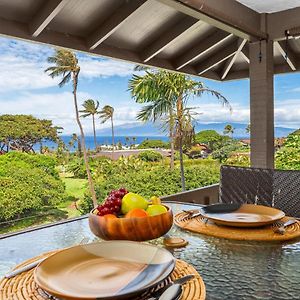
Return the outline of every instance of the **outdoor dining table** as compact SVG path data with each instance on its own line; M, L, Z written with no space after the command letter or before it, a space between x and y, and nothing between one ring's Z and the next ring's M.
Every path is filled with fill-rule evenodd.
M270 299L274 300L293 299L300 299L300 240L295 240L288 243L251 242L222 239L202 235L183 230L174 225L168 234L173 237L180 237L188 240L188 245L183 248L174 249L173 253L176 258L183 260L195 267L202 277L206 286L207 300L226 299ZM84 238L90 238L90 242L99 240L90 232L87 216L73 221L7 237L3 236L0 240L0 273L1 277L15 265L27 259L48 251L72 246L78 244ZM164 202L172 207L174 214L183 210L196 209L200 207L195 204L185 204L178 202ZM163 237L149 242L163 248Z

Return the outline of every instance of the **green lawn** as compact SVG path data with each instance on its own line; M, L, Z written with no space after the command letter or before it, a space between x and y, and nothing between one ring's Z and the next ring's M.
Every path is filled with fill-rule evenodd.
M87 184L87 180L85 179L81 179L69 177L65 177L67 178L61 178L64 183L65 183L67 196L68 195L75 198L73 201L73 199L62 203L58 206L58 208L68 213L68 218L79 216L82 213L76 209L76 205L75 201L77 201L83 199L85 190L86 190Z
M85 179L72 178L64 177L66 178L61 178L63 182L64 182L66 186L66 190L67 194L74 197L78 199L82 199L84 196L84 192L87 186L87 180Z

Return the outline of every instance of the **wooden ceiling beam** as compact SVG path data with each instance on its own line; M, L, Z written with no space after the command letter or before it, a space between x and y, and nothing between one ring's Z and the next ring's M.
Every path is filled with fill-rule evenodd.
M300 35L300 31L297 32L292 29L295 29L300 28L300 22L299 18L300 12L300 7L296 7L296 8L291 9L268 14L267 19L267 24L269 39L272 40L276 41L283 40L286 38L286 31L289 30L295 35Z
M220 45L233 36L232 34L222 31L219 30L214 33L208 37L202 40L196 45L182 55L174 59L174 63L177 71L181 69L192 62L211 50Z
M244 39L251 40L267 39L267 34L261 30L261 25L260 14L249 8L234 0L159 0L158 1L192 17L200 19L205 22L222 30L226 31Z
M234 44L231 44L224 49L220 49L217 53L209 57L203 62L195 66L196 72L197 70L198 75L201 75L214 67L220 63L226 60L235 54L237 50L236 45L236 43L232 43Z
M120 27L127 19L131 17L134 12L147 1L145 0L132 0L128 1L124 1L124 4L113 13L105 22L100 25L98 29L93 32L87 39L88 46L92 50L99 46L102 43Z
M221 80L224 80L227 75L235 62L237 58L241 52L247 41L246 39L245 39L240 42L239 42L237 50L234 55L230 58L229 59L226 63L222 73Z
M180 21L170 30L161 34L161 36L155 41L151 44L146 47L145 48L141 53L141 57L143 57L143 61L146 62L148 61L161 52L182 35L193 28L194 25L198 25L201 21L198 21L200 20L189 17L185 17L184 19Z
M250 58L249 53L249 49L245 46L244 46L241 51L240 53L241 55L248 64L250 64L250 60L249 56Z
M229 73L226 78L226 81L249 78L249 70L247 69L243 69L245 70L240 70L232 72ZM290 68L287 64L280 64L274 66L274 74L279 74L286 73L290 72L291 69ZM299 68L295 71L300 71L300 68Z
M38 11L34 17L29 24L29 28L30 32L33 37L37 37L49 24L53 19L63 8L70 0L46 0L45 4Z
M292 49L288 48L286 52L285 46L282 41L275 41L274 44L275 46L279 51L291 69L294 71L297 69L297 60L295 55L292 51Z

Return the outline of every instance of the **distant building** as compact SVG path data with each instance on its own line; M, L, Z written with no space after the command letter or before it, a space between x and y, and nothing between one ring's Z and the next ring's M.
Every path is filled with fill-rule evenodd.
M251 142L250 143L250 139L243 139L239 141L245 146L250 146Z

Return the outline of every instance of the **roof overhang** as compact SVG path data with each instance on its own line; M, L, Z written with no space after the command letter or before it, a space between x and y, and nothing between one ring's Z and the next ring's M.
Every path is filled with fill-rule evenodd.
M234 0L85 0L0 0L0 34L11 37L82 51L89 53L128 61L138 64L142 64L217 80L229 80L249 77L249 43L269 39L274 41L274 67L275 73L285 73L299 71L300 37L300 7L272 13L259 13Z

